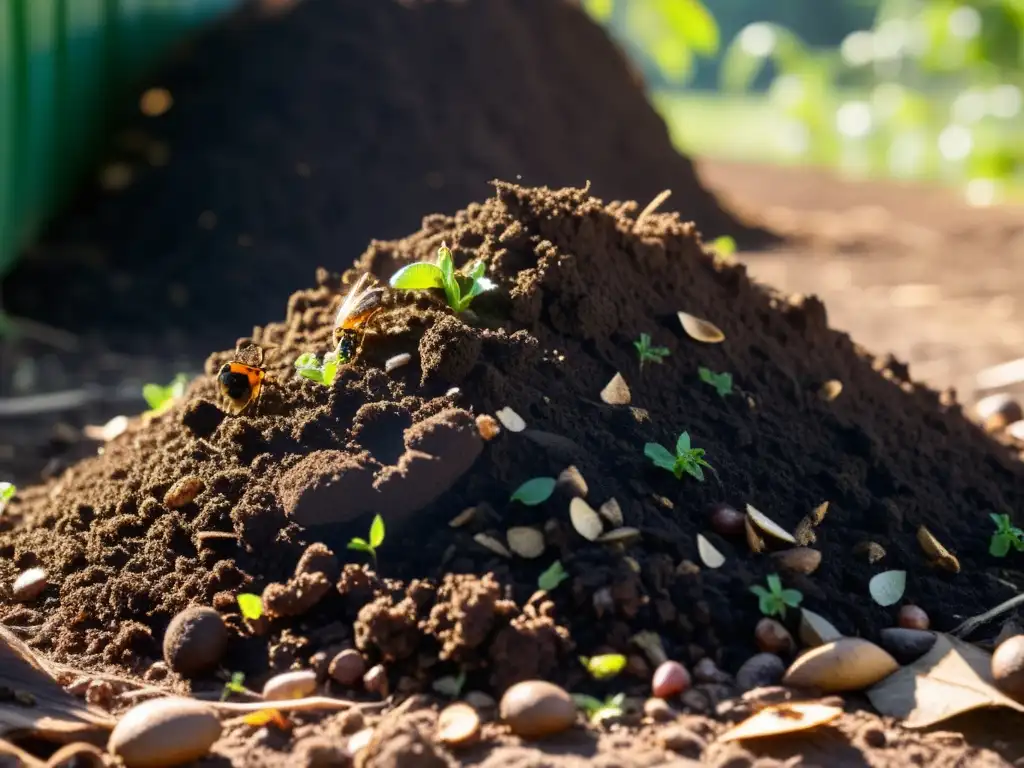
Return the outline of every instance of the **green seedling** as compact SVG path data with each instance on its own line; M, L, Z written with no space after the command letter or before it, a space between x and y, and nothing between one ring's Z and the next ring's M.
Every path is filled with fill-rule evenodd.
M243 617L249 621L258 621L263 615L263 606L261 597L251 593L239 593L236 598L238 604Z
M758 597L760 610L766 616L774 616L785 617L787 607L797 608L802 601L802 593L794 589L783 589L780 578L777 574L771 574L766 577L768 589L758 585L751 586L750 591Z
M517 501L527 506L536 506L547 500L552 494L557 482L555 478L547 477L538 477L525 482L516 489L510 497L510 501Z
M460 313L468 309L473 299L486 291L492 290L495 286L493 282L484 276L486 266L483 261L476 261L465 274L456 272L452 253L446 245L442 244L438 251L437 263L421 262L405 266L392 276L389 283L393 289L404 290L420 290L443 289L449 308Z
M713 470L710 464L704 460L705 449L691 448L689 434L683 431L677 439L675 456L659 443L645 443L644 453L655 465L670 471L680 480L685 472L700 481L704 480L703 466Z
M347 548L351 550L361 551L369 553L373 559L375 568L377 564L377 557L376 550L383 543L385 536L385 525L382 518L378 513L373 520L369 532L368 541L361 538L355 537L348 543Z
M584 694L572 694L571 697L578 708L584 712L591 723L597 724L604 720L623 716L623 705L625 701L625 693L620 693L609 697L602 701L594 697Z
M189 381L188 375L179 372L169 385L164 386L153 383L148 383L143 386L142 393L143 397L149 406L149 413L156 415L162 414L171 408L177 400L183 396Z
M244 686L245 675L239 671L232 674L231 680L226 683L221 695L221 701L225 701L231 693L241 694L245 694L246 690Z
M1017 527L1013 526L1008 514L989 514L996 526L996 531L991 537L989 553L996 557L1005 557L1011 547L1020 552L1024 552L1024 531Z
M616 676L624 669L627 663L626 657L621 654L605 654L592 657L579 656L579 660L595 680L605 680Z
M334 351L326 353L322 361L313 353L305 353L298 357L294 364L297 373L302 377L308 379L324 386L331 386L336 378L340 363L339 352L336 348Z
M710 243L710 247L723 257L727 258L735 254L737 250L737 245L735 239L727 235L716 238Z
M560 584L570 577L565 570L560 560L557 560L538 577L538 588L547 592L551 592Z
M639 340L633 342L639 357L639 366L642 371L645 362L649 362L661 364L670 353L668 347L655 347L651 346L651 336L646 333L641 333Z
M727 372L719 373L715 373L705 367L700 367L698 372L701 380L706 383L715 388L719 395L724 398L732 393L733 387L733 383L732 374Z
M3 512L6 506L15 495L17 490L14 484L7 482L0 482L0 513Z

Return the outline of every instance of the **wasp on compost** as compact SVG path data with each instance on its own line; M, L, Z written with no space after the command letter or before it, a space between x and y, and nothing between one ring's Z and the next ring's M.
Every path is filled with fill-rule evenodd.
M381 286L370 286L371 275L365 272L356 281L345 298L335 317L334 339L337 346L337 356L339 363L347 363L354 357L358 349L362 334L371 317L380 309L384 291Z
M233 415L239 415L251 402L258 402L262 393L266 372L263 367L264 351L262 347L253 345L257 351L257 359L254 365L238 360L232 360L224 364L220 369L217 376L217 383L220 391L227 403L226 411ZM236 349L236 357L241 357L239 350Z

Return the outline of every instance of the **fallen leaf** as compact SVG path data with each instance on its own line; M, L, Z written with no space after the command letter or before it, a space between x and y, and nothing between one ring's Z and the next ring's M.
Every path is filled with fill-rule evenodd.
M794 537L784 529L768 517L748 503L745 510L753 523L764 532L780 540L793 544L798 543Z
M930 651L913 663L902 668L867 691L871 703L881 714L902 719L906 728L925 728L971 710L993 707L1008 707L1024 714L1024 705L1004 695L991 684L991 655L948 634L936 633L936 640Z
M844 710L840 707L812 703L788 703L763 709L727 731L718 738L718 742L725 742L780 735L806 730L832 722L842 715Z
M716 548L701 534L697 534L697 542L699 555L703 563L709 568L715 569L721 567L725 561L725 556Z
M954 573L959 573L960 567L958 559L943 546L925 526L921 525L918 529L917 536L919 543L926 554L936 565Z
M876 603L884 607L893 605L902 599L906 586L906 572L901 570L892 570L877 574L869 581L869 592Z

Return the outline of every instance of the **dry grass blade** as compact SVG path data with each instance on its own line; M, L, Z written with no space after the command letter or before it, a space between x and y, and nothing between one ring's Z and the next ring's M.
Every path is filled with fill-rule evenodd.
M702 319L684 312L680 311L677 315L684 330L691 339L705 343L719 343L725 340L725 335L719 328L709 321Z
M494 537L484 533L478 533L473 538L476 543L494 553L500 556L508 558L513 557L503 543Z
M634 224L634 230L640 227L643 221L659 209L667 200L671 195L671 189L666 189L656 195L652 200L639 214Z

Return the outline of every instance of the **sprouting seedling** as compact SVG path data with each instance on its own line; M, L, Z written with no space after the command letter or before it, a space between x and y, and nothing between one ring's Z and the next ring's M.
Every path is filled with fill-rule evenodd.
M680 480L685 472L701 481L704 480L703 466L713 470L709 463L704 460L705 449L691 447L690 438L687 432L682 432L677 439L675 456L659 443L645 443L644 453L655 465L670 471Z
M710 247L723 257L729 257L735 254L737 250L737 245L734 238L728 235L724 235L716 238L710 243Z
M603 654L592 657L580 656L579 659L590 675L597 680L601 680L608 679L617 675L626 667L627 661L626 657L621 654Z
M618 693L603 700L584 694L572 694L571 697L578 708L586 714L591 723L597 724L603 720L622 716L625 699L625 693Z
M243 617L249 621L258 621L263 615L263 606L261 597L251 593L239 593L236 598L238 604Z
M533 506L541 504L551 496L557 483L556 477L537 477L526 481L519 486L510 497L510 501L517 501L528 506Z
M670 353L668 347L655 347L651 345L651 336L646 333L641 333L639 339L633 342L634 346L637 350L639 359L639 366L642 371L645 362L649 362L661 364Z
M298 374L303 377L325 386L331 386L336 378L340 362L338 350L326 353L322 361L313 353L304 353L297 358L294 365Z
M15 495L17 490L15 485L9 482L0 482L0 513L2 513L6 506Z
M705 367L700 367L698 370L701 381L715 388L719 395L724 398L732 393L733 387L733 381L732 374L728 372L716 373Z
M551 592L560 584L570 577L565 570L560 560L557 560L538 577L538 588L547 592Z
M227 683L225 683L221 696L221 701L225 701L231 693L242 694L247 693L244 685L245 675L240 672L235 672Z
M368 541L358 537L351 539L347 546L347 549L366 552L370 554L376 567L377 561L376 549L383 543L385 536L385 525L382 518L378 513L373 520L369 532Z
M776 616L785 617L787 606L795 608L801 603L803 595L799 590L782 588L781 579L777 574L770 574L766 578L768 590L759 585L750 586L750 591L758 597L760 610L766 616Z
M463 273L456 272L451 250L443 243L438 250L437 262L419 262L405 266L392 276L389 283L392 288L402 290L419 290L440 289L444 291L449 307L457 312L464 312L476 296L495 287L494 283L483 275L487 266L482 260L472 264L467 272Z
M989 514L996 526L996 530L991 537L989 551L992 556L999 557L1005 557L1011 547L1020 552L1024 552L1024 531L1012 525L1008 514Z
M176 401L184 395L189 379L188 374L178 373L168 385L164 386L153 383L148 383L143 386L142 393L143 397L149 406L151 415L159 415L170 409Z

